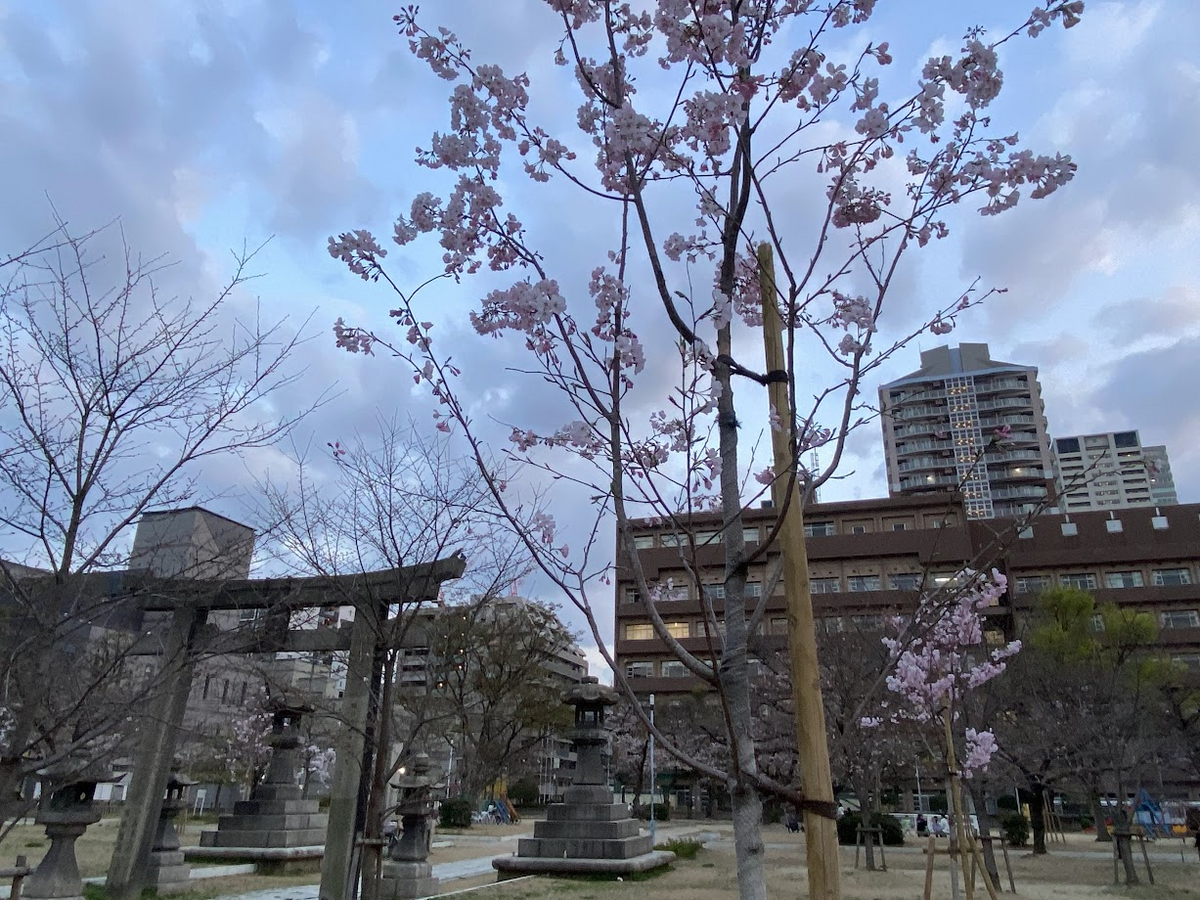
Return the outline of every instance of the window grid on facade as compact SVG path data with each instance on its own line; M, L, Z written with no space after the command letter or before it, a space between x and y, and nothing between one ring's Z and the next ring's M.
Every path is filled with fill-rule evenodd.
M840 578L832 577L810 578L810 591L814 594L824 594L839 593L841 587L840 582Z
M1097 586L1097 580L1094 573L1064 573L1059 575L1059 582L1061 586L1083 590L1094 590Z
M1034 593L1039 593L1051 587L1051 581L1049 577L1037 575L1035 576L1020 576L1016 578L1016 584L1015 588L1017 594Z
M652 623L627 623L625 626L625 640L649 640L654 639L655 635Z
M877 591L881 589L881 580L879 575L856 575L854 576L849 576L847 580L848 590L854 592Z
M1191 583L1190 571L1186 568L1170 568L1168 569L1158 569L1153 571L1153 585L1158 586L1189 585Z
M808 522L804 524L805 537L832 536L836 534L835 522L830 521L823 522Z
M922 575L915 573L899 573L889 575L888 580L890 589L900 591L914 591L919 589L921 585Z
M1106 588L1139 588L1144 586L1144 581L1142 571L1122 571L1120 572L1112 572L1106 573L1104 577Z
M1188 610L1173 610L1162 612L1160 616L1160 626L1164 629L1200 628L1200 611L1193 609Z
M631 678L654 677L654 663L650 662L637 661L626 663L626 676Z

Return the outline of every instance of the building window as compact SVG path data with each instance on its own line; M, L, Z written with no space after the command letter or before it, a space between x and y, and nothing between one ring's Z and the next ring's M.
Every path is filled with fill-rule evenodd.
M812 594L828 594L840 592L840 578L833 577L810 578L810 589Z
M1200 628L1200 611L1194 610L1173 610L1160 613L1160 625L1163 629Z
M660 665L660 673L662 677L671 678L679 678L686 677L689 673L683 663L678 660L665 660Z
M851 617L851 621L854 628L859 631L878 631L882 629L883 625L883 617L879 615L856 615Z
M725 599L725 586L722 584L703 585L704 596L710 601L721 601Z
M1144 579L1141 571L1123 571L1106 573L1104 577L1105 581L1105 587L1110 588L1139 588L1144 586Z
M867 533L867 526L863 524L855 524L851 526L850 532L855 535L859 535Z
M761 582L747 582L745 585L745 596L756 598L762 596L762 586Z
M844 623L841 617L835 616L823 617L817 620L818 627L825 633L831 634L836 633L841 633L844 629Z
M743 541L746 543L758 543L760 539L759 534L759 529L756 527L745 527L743 530Z
M1061 526L1061 531L1064 536L1076 536L1078 533L1078 528L1076 523L1070 522L1064 522Z
M247 609L243 608L238 610L238 616L239 622L246 623L256 621L261 617L263 610L255 608Z
M668 584L664 582L660 582L650 587L656 603L685 601L688 600L688 589L686 584Z
M654 671L654 664L651 662L630 662L626 664L626 676L630 678L634 678L653 677Z
M1169 524L1166 516L1156 515L1151 518L1153 530L1168 530Z
M1051 579L1046 576L1036 575L1034 576L1020 576L1016 578L1016 584L1015 589L1017 594L1034 593L1039 593L1051 587Z
M1118 519L1110 519L1106 521L1106 530L1110 533L1119 533L1123 531L1122 521Z
M649 640L654 639L655 635L652 623L630 623L625 625L625 640Z
M864 576L849 576L848 581L848 591L853 592L876 591L881 590L881 580L879 575L866 575Z
M695 534L694 538L696 545L704 545L721 542L721 532L717 531L702 531Z
M773 635L786 635L788 632L788 621L786 617L773 617L770 621L770 633Z
M1021 528L1018 533L1018 539L1032 539L1034 536L1034 531L1032 527L1028 526Z
M1158 586L1187 585L1191 584L1190 572L1188 568L1174 568L1170 569L1164 569L1154 570L1153 575L1153 585Z
M1091 573L1066 573L1059 576L1059 582L1061 586L1083 590L1094 590L1097 586L1097 580L1095 574Z
M628 604L635 604L641 602L641 597L639 592L636 588L628 587L623 590L623 601Z
M653 534L634 535L634 544L636 549L653 549L656 545L656 536Z
M1089 623L1089 627L1092 632L1098 633L1106 631L1106 628L1103 616L1098 613L1091 615Z
M921 587L922 575L915 573L904 573L902 574L893 574L888 576L889 585L892 590L905 591L913 591L917 590Z
M1172 656L1172 661L1188 670L1192 672L1200 673L1200 654L1180 654Z
M835 524L829 520L825 522L808 522L804 524L805 537L832 536L835 534Z
M673 637L679 639L690 637L690 626L688 622L677 622L669 622L665 623L666 631Z
M908 525L904 522L893 522L891 525L891 530L895 532L905 531L908 530Z

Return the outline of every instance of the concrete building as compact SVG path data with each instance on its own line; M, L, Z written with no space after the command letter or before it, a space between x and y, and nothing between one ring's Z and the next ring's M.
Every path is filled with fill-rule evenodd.
M1200 673L1200 505L1041 514L1030 525L1018 518L969 521L962 497L948 494L923 495L813 505L806 513L806 533L817 626L828 631L878 627L883 617L916 607L922 586L946 584L964 567L996 566L1009 577L1009 593L987 614L988 631L1011 636L1041 590L1056 584L1083 588L1098 600L1153 613L1160 623L1159 643L1176 661ZM668 629L689 651L706 657L710 640L700 600L701 589L720 601L721 545L698 546L699 581L689 576L675 536L659 522L634 522L640 561L649 580L663 586L657 605ZM641 692L671 695L704 689L658 639L631 579L629 562L619 555L615 598L616 662ZM759 629L761 647L783 646L787 634L785 599L781 585L770 596ZM773 509L749 510L744 523L749 544L765 538L776 514ZM751 595L761 594L767 567L776 552L773 548L751 567L748 586ZM694 517L695 529L716 528L719 517Z
M944 346L921 352L921 368L879 388L889 492L893 497L935 491L960 490L969 519L1022 515L1046 507L1051 500L1054 481L1050 443L1036 368L991 359L987 345L966 343L955 347ZM1005 429L1006 436L998 442L996 429Z
M1058 438L1054 441L1058 493L1061 508L1069 512L1090 509L1172 505L1178 502L1165 446L1143 447L1138 432L1134 430Z

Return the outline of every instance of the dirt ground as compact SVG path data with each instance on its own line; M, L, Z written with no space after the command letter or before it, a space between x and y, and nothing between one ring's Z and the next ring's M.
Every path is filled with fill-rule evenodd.
M610 882L536 878L496 884L493 875L449 881L442 886L448 892L479 886L473 900L618 900L622 895L630 900L733 900L737 895L732 836L728 823L683 822L661 829L660 841L676 834L701 831L715 832L718 838L693 861L680 861L670 872L645 880ZM1036 857L1026 850L1010 850L1010 860L1019 897L1029 900L1074 900L1129 893L1124 886L1114 887L1110 845L1099 844L1089 835L1068 835L1065 843L1050 843L1048 856ZM844 900L912 900L923 895L926 858L923 845L886 849L887 872L871 872L855 868L853 847L840 850ZM1200 898L1200 860L1193 846L1172 839L1146 845L1156 885L1149 885L1140 851L1135 853L1142 884L1135 893L1145 900ZM780 825L764 828L769 896L803 899L807 889L802 836L789 835ZM475 826L465 833L438 831L435 840L452 844L434 849L430 861L438 863L510 853L516 849L516 840L501 840L532 832L531 822L516 825ZM197 882L189 898L228 896L254 890L317 883L317 874L281 877L241 876ZM104 874L119 824L113 819L91 827L76 847L83 876ZM36 865L48 845L40 826L20 826L0 845L0 858L5 864L22 852ZM950 900L949 856L936 854L932 896L937 900ZM200 827L192 827L184 835L185 843L198 843ZM977 886L975 897L987 897L982 885ZM1007 892L1007 878L1000 860L1002 878Z

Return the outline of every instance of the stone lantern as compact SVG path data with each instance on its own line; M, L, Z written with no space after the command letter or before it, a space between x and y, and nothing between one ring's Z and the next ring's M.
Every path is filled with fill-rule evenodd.
M588 675L563 695L563 702L574 707L574 726L569 733L577 757L572 785L564 791L564 802L547 807L547 820L534 822L534 837L519 839L517 855L494 858L491 864L505 877L530 874L575 875L591 874L620 875L660 868L676 858L672 851L654 850L652 837L640 834L639 822L629 817L625 804L613 802L604 764L611 737L605 727L606 710L618 702L616 691Z
M396 808L402 830L401 836L389 852L382 871L380 900L410 900L437 894L439 881L432 873L432 866L428 861L432 836L434 807L434 791L440 787L428 756L421 751L415 755L399 777L391 786L399 792L399 801Z
M155 887L159 893L167 893L187 886L190 875L190 868L185 862L184 854L174 823L176 818L186 805L188 788L197 783L179 773L177 764L173 767L169 777L149 862L147 882Z
M107 767L94 763L80 768L78 762L70 759L38 771L42 786L42 798L35 821L44 826L52 845L24 887L24 896L38 900L81 899L83 885L79 872L75 851L75 842L86 830L88 826L101 820L101 811L93 804L97 783L111 781L111 774Z
M572 785L565 793L568 800L585 803L612 803L612 797L608 788L605 761L610 746L610 735L605 726L606 710L618 702L618 696L612 688L599 683L595 676L587 676L563 695L563 702L574 707L574 726L569 733L577 759Z

